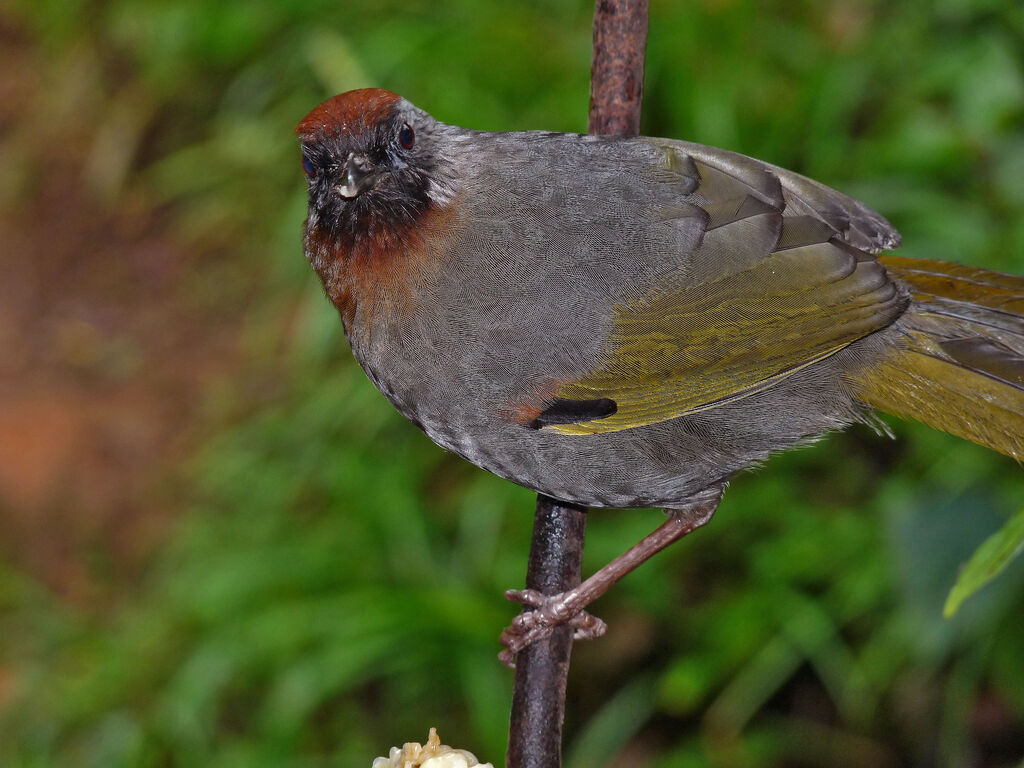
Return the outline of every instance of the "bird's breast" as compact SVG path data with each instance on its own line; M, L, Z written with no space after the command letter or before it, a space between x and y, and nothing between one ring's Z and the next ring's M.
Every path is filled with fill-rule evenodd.
M408 320L433 292L431 286L437 279L456 221L455 206L433 204L424 210L413 223L400 226L378 225L345 237L335 236L323 226L307 226L305 241L306 254L323 283L328 297L341 313L351 340L355 343L368 335L385 331L388 326Z

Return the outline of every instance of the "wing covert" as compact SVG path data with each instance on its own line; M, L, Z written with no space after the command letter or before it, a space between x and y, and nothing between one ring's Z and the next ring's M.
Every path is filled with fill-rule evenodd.
M670 159L667 165L695 171L701 180L685 201L703 209L708 216L704 236L679 271L641 298L616 306L613 327L603 358L589 375L562 384L553 395L561 401L614 401L617 409L606 417L544 426L565 434L594 434L638 427L717 407L774 386L797 371L833 355L854 341L892 323L903 311L908 300L869 251L898 242L898 236L885 220L850 198L752 159L679 142L660 144L667 153L687 152L686 160Z

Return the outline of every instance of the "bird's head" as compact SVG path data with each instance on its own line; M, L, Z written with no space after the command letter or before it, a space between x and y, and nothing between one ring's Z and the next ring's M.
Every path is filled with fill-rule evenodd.
M394 93L379 89L361 89L340 94L315 107L296 127L302 150L302 167L308 181L308 216L305 227L306 254L324 282L329 295L345 316L351 314L355 301L379 286L386 276L393 283L398 259L412 259L423 247L424 240L442 221L455 193L451 164L444 152L443 131L448 128Z

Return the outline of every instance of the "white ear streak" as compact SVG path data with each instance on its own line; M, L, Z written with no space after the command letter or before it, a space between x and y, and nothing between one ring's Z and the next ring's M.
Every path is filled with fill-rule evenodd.
M455 189L450 179L438 180L431 177L427 193L431 201L439 205L444 205L452 201L455 195Z
M457 190L454 158L445 150L443 141L452 139L450 135L443 135L435 133L435 167L429 177L428 196L433 203L440 205L446 205L454 199Z
M451 143L460 141L462 129L437 122L431 116L402 99L402 108L408 108L408 113L403 113L399 116L417 131L417 151L423 151L424 147L428 146L435 162L427 178L427 195L430 201L439 206L449 204L454 198L457 191L455 161L448 151Z

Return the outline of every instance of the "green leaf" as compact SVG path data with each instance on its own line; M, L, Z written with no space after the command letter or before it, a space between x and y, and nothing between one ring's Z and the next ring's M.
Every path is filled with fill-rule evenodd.
M945 618L951 618L966 599L998 575L1024 548L1024 509L1022 509L998 531L987 539L975 552L960 573L956 583L949 593L943 611Z

